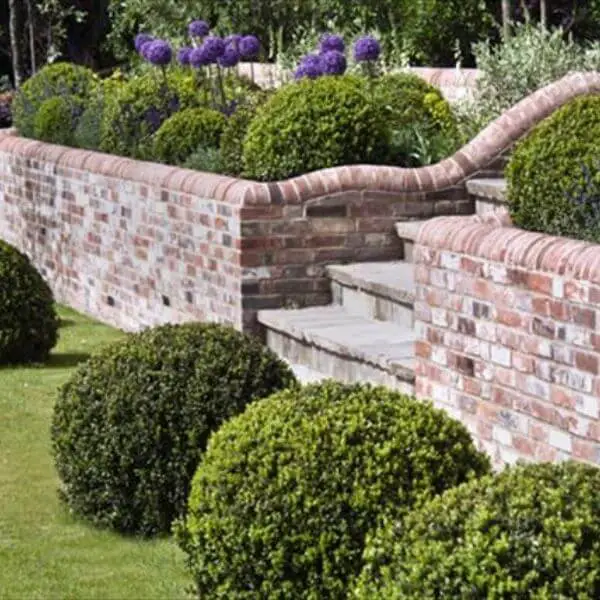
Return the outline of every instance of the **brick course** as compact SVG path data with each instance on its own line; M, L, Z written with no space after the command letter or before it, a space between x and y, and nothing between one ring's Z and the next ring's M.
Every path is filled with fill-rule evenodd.
M597 330L600 317L597 301L600 296L600 246L511 228L509 216L501 213L490 217L435 218L421 228L415 251L418 309L416 313L417 351L416 393L422 397L432 397L437 404L449 410L467 425L479 444L492 455L498 465L517 460L556 460L573 458L600 464L600 347Z

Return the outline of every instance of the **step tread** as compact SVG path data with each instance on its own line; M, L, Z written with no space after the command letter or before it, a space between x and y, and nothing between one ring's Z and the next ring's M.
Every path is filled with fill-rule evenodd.
M327 267L328 273L332 280L342 285L408 304L413 304L415 295L414 272L414 264L403 261L392 261L388 262L360 263L345 265L331 265Z
M395 229L398 236L399 237L404 240L413 241L413 243L417 239L421 226L428 222L431 219L427 219L423 220L418 220L400 221L395 223Z
M259 311L257 320L266 327L284 334L302 342L322 348L330 352L374 365L407 380L414 380L414 347L415 335L413 329L388 322L376 321L348 313L339 306L325 306L291 310L284 309Z
M475 178L470 180L466 184L467 190L470 195L502 203L507 203L507 198L506 194L507 186L505 178Z

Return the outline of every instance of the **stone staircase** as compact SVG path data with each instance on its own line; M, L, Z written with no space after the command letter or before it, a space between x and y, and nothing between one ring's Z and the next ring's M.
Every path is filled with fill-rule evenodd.
M396 231L403 244L403 260L385 262L330 265L327 269L331 284L332 301L331 305L296 309L263 310L258 313L258 320L265 331L267 345L290 364L299 379L305 384L331 378L345 382L369 382L386 386L408 394L414 394L414 348L413 309L415 294L413 258L413 247L423 221L403 221L396 224ZM482 178L469 181L466 187L478 213L487 213L504 205L504 180L495 178Z

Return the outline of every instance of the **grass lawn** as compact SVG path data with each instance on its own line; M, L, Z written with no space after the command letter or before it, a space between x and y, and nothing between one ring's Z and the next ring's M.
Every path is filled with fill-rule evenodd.
M94 599L111 600L177 599L186 597L185 589L189 582L183 570L183 555L170 540L146 541L126 538L91 527L72 517L57 499L58 479L54 469L50 448L49 426L57 387L65 381L78 362L103 345L120 337L121 333L61 307L60 314L64 321L59 342L48 365L41 367L0 369L0 599L5 600L80 600Z

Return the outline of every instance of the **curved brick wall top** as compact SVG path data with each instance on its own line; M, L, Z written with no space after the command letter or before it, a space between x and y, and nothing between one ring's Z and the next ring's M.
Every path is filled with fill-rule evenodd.
M511 226L511 221L506 210L498 214L480 217L441 217L430 220L421 227L417 239L418 244L436 250L444 250L477 257L530 271L541 271L587 281L600 285L600 246L596 244L519 229Z
M456 185L483 169L540 121L564 104L576 97L590 93L600 93L600 72L572 74L537 91L507 111L452 157L430 166L412 169L366 165L354 165L321 170L280 182L262 183L133 160L125 158L47 144L18 137L13 130L0 136L0 151L17 154L33 160L53 162L59 167L84 170L125 179L131 179L174 190L238 204L300 203L312 199L350 191L381 191L391 193L404 194L440 191Z

